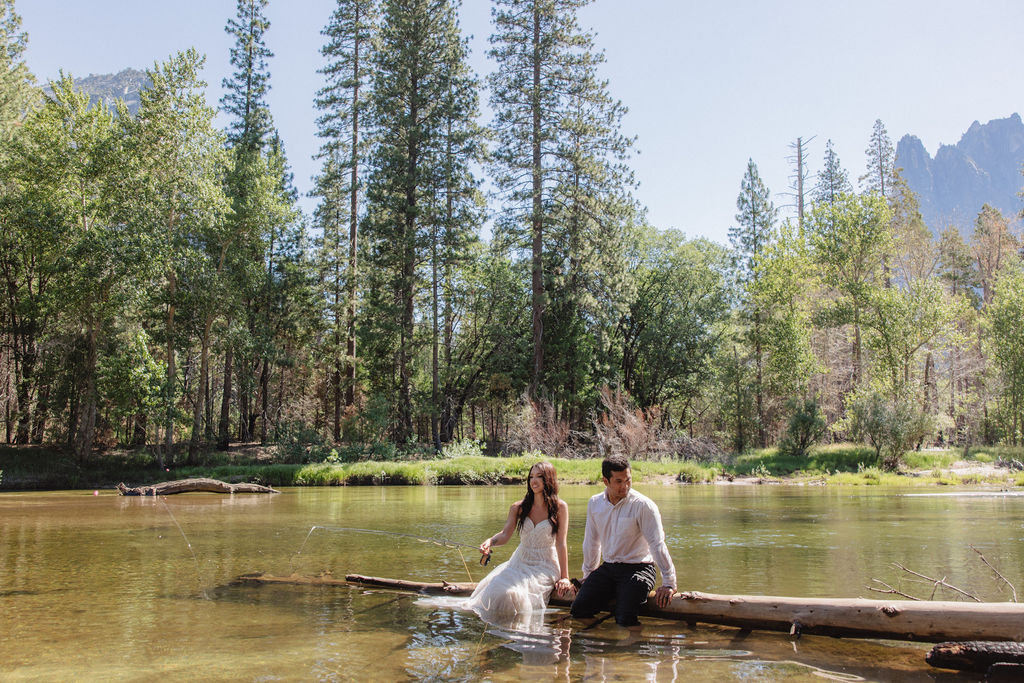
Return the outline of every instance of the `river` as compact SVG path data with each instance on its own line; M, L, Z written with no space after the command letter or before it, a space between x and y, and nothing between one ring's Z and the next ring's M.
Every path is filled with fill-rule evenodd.
M0 493L0 680L196 680L219 681L510 680L605 681L619 680L874 681L955 680L923 662L929 645L764 633L647 619L639 638L607 621L588 631L553 610L534 628L482 623L474 614L439 606L409 594L362 588L238 584L237 576L259 571L277 575L360 574L430 581L479 579L491 569L478 566L478 553L397 536L345 530L368 529L476 544L501 528L510 505L525 489L517 487L380 487L290 488L277 495L185 494L156 499L121 497L110 491ZM867 588L880 581L925 598L933 589L894 566L894 562L993 600L1009 599L1008 589L981 560L980 553L1019 589L1024 589L1024 497L1010 493L896 491L891 489L781 486L684 486L641 483L636 487L659 503L682 591L822 597L881 597ZM572 574L578 577L586 500L600 487L564 486L561 494L570 506L569 557ZM510 556L513 543L496 549L494 565Z

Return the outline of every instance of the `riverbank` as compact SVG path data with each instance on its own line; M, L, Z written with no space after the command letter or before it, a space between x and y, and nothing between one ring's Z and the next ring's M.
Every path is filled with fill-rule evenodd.
M148 451L113 451L79 464L58 450L34 446L0 446L0 490L106 489L123 482L132 487L176 479L207 477L234 483L247 482L273 486L414 485L521 485L531 465L541 457L536 454L508 457L469 456L446 459L366 460L357 462L279 463L276 448L244 443L224 452L207 452L200 457L202 465L159 468ZM802 459L784 456L775 449L764 449L709 463L673 460L656 462L633 459L634 480L640 484L790 485L940 486L1024 487L1024 472L1012 469L1012 462L1024 460L1024 448L973 448L964 459L962 450L930 450L905 454L905 467L899 472L885 472L874 464L874 452L859 445L841 444L821 447ZM563 484L601 484L600 461L551 458Z

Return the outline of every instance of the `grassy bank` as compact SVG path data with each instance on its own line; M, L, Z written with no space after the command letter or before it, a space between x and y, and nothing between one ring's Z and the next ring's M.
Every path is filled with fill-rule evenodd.
M51 489L106 488L122 481L132 486L193 477L209 477L231 482L252 482L277 487L285 486L522 484L538 456L498 457L468 456L443 459L392 460L339 463L286 464L273 462L273 449L240 449L230 453L204 453L204 466L158 469L147 451L109 453L80 464L55 449L1 446L0 453L1 488L6 489ZM1024 473L992 466L999 461L1024 460L1024 448L973 448L964 464L962 451L930 451L907 453L906 470L898 474L880 470L872 450L858 445L842 444L817 448L808 457L796 458L778 453L777 449L765 449L727 458L721 463L702 464L690 461L632 462L635 481L675 481L685 483L736 482L887 486L985 485L1024 486ZM563 484L600 484L599 460L551 459Z

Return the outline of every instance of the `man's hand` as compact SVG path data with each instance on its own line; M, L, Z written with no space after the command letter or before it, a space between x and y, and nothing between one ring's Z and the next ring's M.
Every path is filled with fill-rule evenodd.
M558 595L563 597L567 595L574 597L577 591L576 588L568 578L562 578L557 581L555 585L555 590Z
M674 587L668 586L662 586L655 592L655 603L660 608L666 608L675 594Z

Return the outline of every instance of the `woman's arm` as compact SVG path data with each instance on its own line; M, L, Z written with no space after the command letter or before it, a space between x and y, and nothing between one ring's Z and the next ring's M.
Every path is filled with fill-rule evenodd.
M480 546L480 550L483 555L489 554L492 546L502 545L508 542L515 530L518 511L522 501L516 501L510 508L504 528L500 532L485 540Z
M559 567L559 579L555 585L558 594L562 595L575 593L575 589L569 580L567 550L567 535L569 520L567 502L560 500L558 512L558 528L556 542L556 549Z

